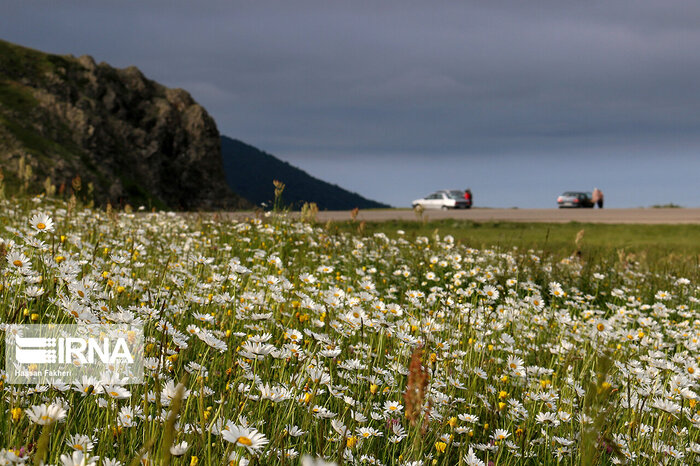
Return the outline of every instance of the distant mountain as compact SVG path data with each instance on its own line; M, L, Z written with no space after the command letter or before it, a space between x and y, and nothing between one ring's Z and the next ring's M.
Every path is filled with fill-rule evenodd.
M207 209L249 207L249 203L233 193L224 178L220 148L220 137L214 119L183 90L167 88L147 78L136 68L116 69L104 63L96 64L90 56L79 57L52 55L0 41L0 163L6 184L11 188L26 184L28 191L43 191L44 185L65 186L70 190L72 178L80 174L84 193L91 184L93 197L100 203L112 202L180 209Z
M385 208L390 206L363 197L333 184L317 179L304 171L250 145L222 135L221 140L221 149L226 179L233 190L252 202L257 204L266 203L271 206L274 199L273 180L280 180L286 184L282 197L285 204L297 209L305 202L315 202L321 210L349 210L357 207L361 209L374 208Z

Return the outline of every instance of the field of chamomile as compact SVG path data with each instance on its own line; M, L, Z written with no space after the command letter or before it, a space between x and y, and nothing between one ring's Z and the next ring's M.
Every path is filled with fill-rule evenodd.
M49 385L14 385L3 379L0 407L0 464L95 465L339 465L694 464L700 460L699 350L700 342L699 288L695 278L666 266L662 272L619 253L590 260L580 256L558 257L520 248L476 249L448 235L344 231L278 214L260 215L244 222L210 216L89 209L72 202L36 198L0 201L0 324L4 334L16 331L16 324L140 323L145 329L145 383L121 386L108 378L83 378L79 383L56 380Z

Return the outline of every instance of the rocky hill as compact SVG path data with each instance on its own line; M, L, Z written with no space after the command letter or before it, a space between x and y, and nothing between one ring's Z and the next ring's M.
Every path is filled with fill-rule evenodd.
M251 205L230 190L224 177L220 147L220 137L214 119L183 90L167 88L147 78L136 68L117 69L86 56L80 58L47 54L0 41L0 164L7 184L11 187L26 183L30 191L41 191L46 180L56 186L71 186L70 180L77 175L81 175L83 188L92 185L94 199L100 203L111 202L179 209L207 209L244 207ZM32 168L18 173L21 164Z
M254 203L272 205L274 197L273 179L283 181L286 186L282 195L283 204L299 209L304 202L315 202L321 210L348 210L356 207L361 209L389 207L387 205L365 198L360 195L314 177L302 170L269 154L241 141L222 136L222 152L225 174L230 187L242 196Z

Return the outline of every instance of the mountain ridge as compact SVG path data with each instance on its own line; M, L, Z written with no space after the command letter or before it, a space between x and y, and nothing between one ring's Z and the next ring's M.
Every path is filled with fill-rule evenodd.
M386 208L388 205L369 199L331 183L316 178L299 168L249 144L234 138L222 135L221 144L223 164L229 186L242 196L254 203L272 205L274 194L273 180L283 181L286 185L282 197L283 203L297 210L306 202L315 202L320 210L350 210L354 208L366 209L371 208Z

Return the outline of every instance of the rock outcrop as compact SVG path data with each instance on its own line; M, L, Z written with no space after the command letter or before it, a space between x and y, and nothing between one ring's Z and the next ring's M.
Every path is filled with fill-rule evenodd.
M245 207L249 204L229 189L223 171L219 133L213 119L185 90L168 88L148 79L135 67L116 69L104 63L97 64L89 55L78 58L47 54L0 41L0 165L9 184L23 183L16 174L22 158L31 168L30 190L41 191L47 177L53 185L69 185L73 177L80 175L84 187L91 183L94 199L98 202L142 204L177 209L212 209Z

